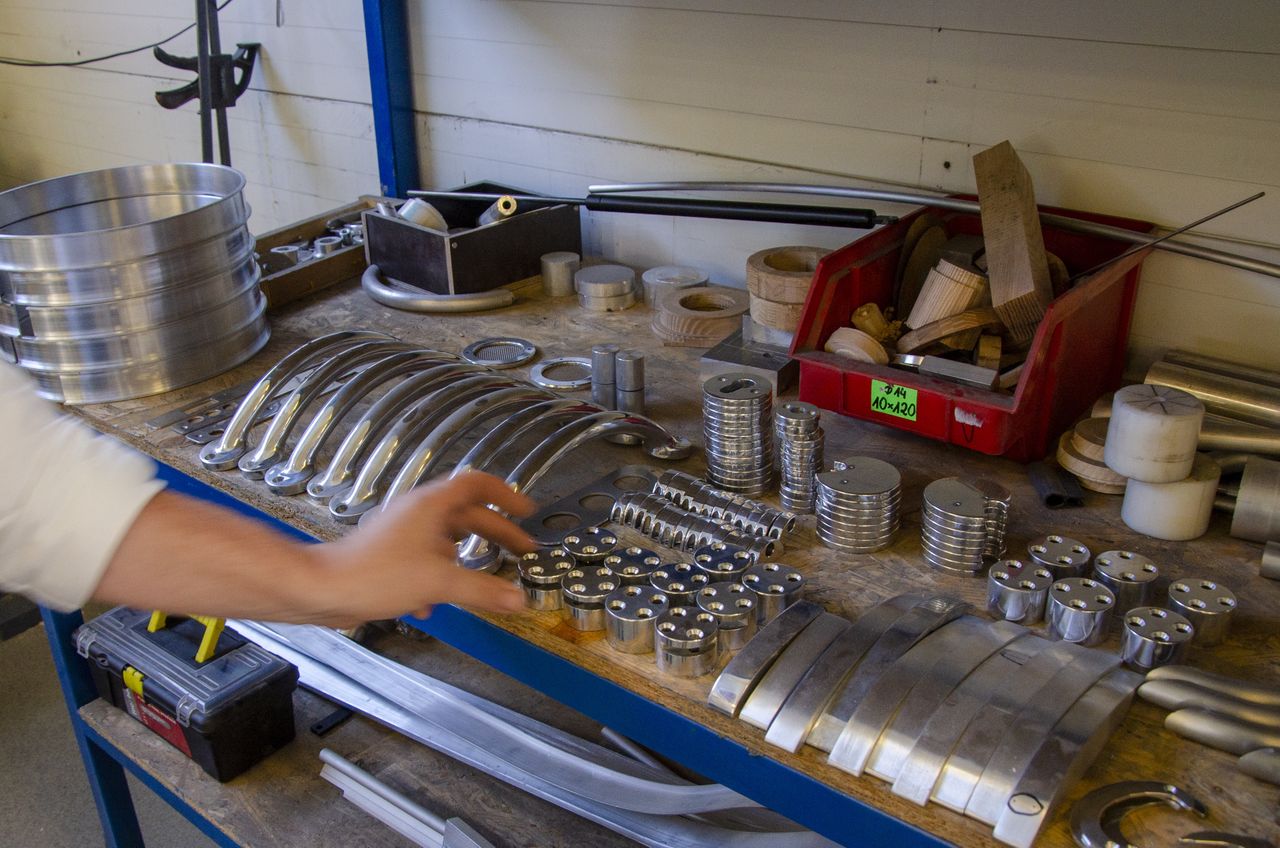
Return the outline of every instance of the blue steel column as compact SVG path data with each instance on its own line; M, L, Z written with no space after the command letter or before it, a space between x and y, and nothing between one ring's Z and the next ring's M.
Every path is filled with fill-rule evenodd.
M363 0L365 30L381 189L385 196L405 197L407 191L418 188L418 163L412 94L408 26L405 0Z

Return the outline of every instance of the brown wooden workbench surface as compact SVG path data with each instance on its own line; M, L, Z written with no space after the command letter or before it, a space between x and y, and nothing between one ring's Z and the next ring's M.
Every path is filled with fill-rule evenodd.
M1230 640L1211 651L1192 652L1190 663L1261 682L1280 684L1280 585L1257 577L1260 547L1227 537L1225 518L1216 516L1208 537L1189 543L1161 542L1136 535L1119 520L1119 498L1090 494L1085 509L1051 512L1041 506L1020 465L922 439L888 428L824 413L827 458L861 453L892 461L903 473L903 527L894 546L873 556L838 554L816 543L810 518L779 559L803 570L808 580L808 597L850 618L877 601L915 589L958 595L983 609L986 582L932 572L920 559L919 502L923 486L941 476L982 474L1003 484L1015 493L1007 531L1011 556L1022 550L1031 538L1054 532L1078 538L1095 552L1126 547L1152 556L1162 567L1161 593L1170 577L1209 576L1234 590L1240 600ZM267 349L247 364L213 381L153 398L79 409L95 426L322 539L333 539L348 529L331 521L324 506L304 497L282 498L236 472L208 473L198 464L197 448L167 430L148 430L146 420L258 375L299 342L337 329L372 328L435 348L454 351L485 336L522 336L540 345L542 357L589 354L590 345L607 340L646 351L649 415L701 445L697 349L665 348L648 330L649 312L643 306L618 314L586 313L571 300L549 301L527 285L514 307L492 313L431 317L392 311L370 302L354 281L273 312L273 338ZM992 844L991 828L934 805L921 808L895 797L886 784L872 777L854 778L825 764L825 755L810 747L793 756L765 744L761 732L704 706L713 676L683 682L658 675L650 657L625 656L609 649L601 634L582 634L561 624L556 613L531 613L492 619L493 623L629 689L735 739L754 751L809 773L850 794L958 844L972 846ZM1137 844L1172 845L1179 834L1208 827L1280 840L1275 814L1279 789L1237 773L1231 756L1182 740L1162 730L1163 711L1139 701L1069 800L1098 785L1123 780L1158 780L1178 783L1205 801L1212 811L1207 823L1164 812L1132 816ZM621 464L651 461L638 449L597 443L583 449L567 467L548 475L532 494L549 502ZM1063 812L1042 833L1043 845L1072 845ZM697 456L681 465L696 472L702 464Z

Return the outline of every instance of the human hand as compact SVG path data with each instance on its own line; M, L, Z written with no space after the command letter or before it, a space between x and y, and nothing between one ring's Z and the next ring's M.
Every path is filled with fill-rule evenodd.
M473 532L506 549L521 553L533 550L537 545L517 525L486 505L491 504L512 515L532 514L534 503L493 476L475 471L419 487L395 499L387 509L354 533L336 542L311 547L321 567L319 619L343 627L370 620L396 617L409 612L424 618L436 603L452 603L495 612L513 612L523 608L523 595L519 588L500 578L458 567L455 543Z

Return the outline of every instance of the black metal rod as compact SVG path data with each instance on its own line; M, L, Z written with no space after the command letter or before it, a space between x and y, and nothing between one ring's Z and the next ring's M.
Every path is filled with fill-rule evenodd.
M230 85L231 65L220 59L215 81L211 80L211 91L217 91L218 97L215 105L217 124L217 132L221 165L231 167L231 156L225 100L226 92L231 90ZM220 35L218 16L217 0L206 0L208 5L209 53L214 56L221 54Z
M554 197L535 195L509 195L517 201L518 210L558 205L579 205L596 212L661 215L841 227L868 229L878 225L897 221L895 217L878 215L875 210L789 204L741 202L659 197L602 196L590 195L584 198ZM483 193L413 190L408 195L429 200L465 200L491 203L506 195Z
M212 115L211 109L213 80L210 73L210 53L208 44L209 26L208 0L196 0L197 32L197 68L201 126L202 161L210 164L214 163L213 142Z

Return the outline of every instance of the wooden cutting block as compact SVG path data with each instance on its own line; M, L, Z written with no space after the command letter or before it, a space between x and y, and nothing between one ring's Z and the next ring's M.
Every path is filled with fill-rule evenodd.
M1005 141L974 156L973 160L980 206L992 303L1004 322L1014 342L1025 345L1031 341L1037 326L1053 297L1053 292L1031 177L1011 144Z

